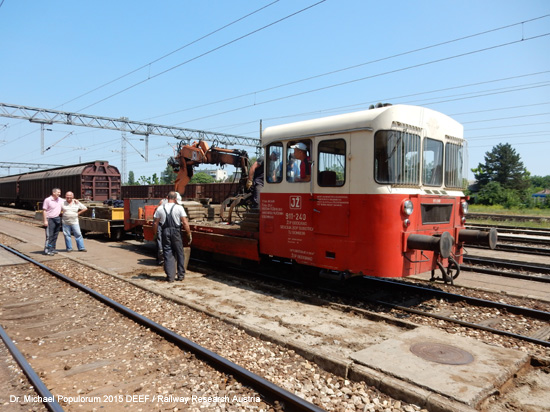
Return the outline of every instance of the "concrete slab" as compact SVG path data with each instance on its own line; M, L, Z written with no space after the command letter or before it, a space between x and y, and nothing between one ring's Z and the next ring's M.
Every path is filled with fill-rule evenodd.
M23 259L19 257L14 255L6 250L2 248L0 248L0 267L28 263L28 262Z
M129 273L144 270L148 272L159 269L162 273L162 267L158 268L155 257L154 246L151 242L149 251L142 242L135 242L121 243L109 241L100 237L94 238L84 237L84 244L89 252L81 252L74 250L69 253L65 251L65 245L62 232L58 237L57 246L58 255L48 256L43 254L44 241L45 237L44 229L5 220L0 220L0 232L9 235L16 233L16 237L21 240L21 243L13 245L14 249L40 262L46 262L53 259L68 258L76 260L105 271L111 271L117 273ZM76 248L73 239L73 248Z
M354 361L416 385L430 390L470 406L474 407L508 379L529 361L529 356L519 351L491 346L470 338L453 335L425 327L420 327L350 355ZM412 352L413 344L429 343L435 347L429 360ZM464 351L474 357L470 363L462 364L439 363L439 361L446 361ZM467 357L458 357L467 362ZM449 352L442 349L448 346Z

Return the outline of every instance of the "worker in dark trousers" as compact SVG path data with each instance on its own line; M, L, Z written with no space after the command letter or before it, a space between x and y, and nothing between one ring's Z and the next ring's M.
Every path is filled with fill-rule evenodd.
M187 238L188 244L191 244L192 239L191 232L185 211L183 207L180 194L172 191L167 195L167 203L158 207L154 214L153 233L157 233L158 224L162 225L162 245L164 260L164 269L167 276L167 282L173 282L176 280L183 280L185 276L185 261L181 231L182 227L185 230Z
M46 237L44 250L44 254L51 256L58 253L55 249L58 236L62 226L61 220L62 206L65 200L60 197L61 191L58 187L52 190L52 195L44 200L43 205L43 226L45 227Z
M259 208L260 204L260 193L264 185L264 157L260 156L252 166L249 171L249 174L246 185L246 189L249 190L253 186L252 191L253 189L253 198L254 208Z
M157 264L160 266L164 264L164 260L162 244L162 225L159 224L157 230L155 234L155 238L157 245ZM167 198L163 198L159 203L158 207L160 207L167 203Z

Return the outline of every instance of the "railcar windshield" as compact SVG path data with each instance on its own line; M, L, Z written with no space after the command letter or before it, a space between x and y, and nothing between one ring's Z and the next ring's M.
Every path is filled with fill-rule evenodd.
M386 184L409 185L419 185L420 175L420 160L421 140L419 135L401 131L393 130L376 132L374 141L375 165L375 180L379 183Z
M464 146L452 143L447 143L445 147L445 183L446 187L457 188L463 188L464 163L464 153L465 155Z
M428 138L424 139L423 158L423 163L422 180L424 185L433 186L441 186L443 179L443 142Z

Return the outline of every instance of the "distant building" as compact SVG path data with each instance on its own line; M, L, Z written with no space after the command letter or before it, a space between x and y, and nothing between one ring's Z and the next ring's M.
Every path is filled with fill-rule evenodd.
M227 179L228 175L227 171L220 169L207 169L203 170L196 170L195 173L203 173L207 174L211 176L217 181L224 181Z
M532 196L537 203L543 203L547 202L549 197L550 197L550 189L545 189L543 190L532 195Z

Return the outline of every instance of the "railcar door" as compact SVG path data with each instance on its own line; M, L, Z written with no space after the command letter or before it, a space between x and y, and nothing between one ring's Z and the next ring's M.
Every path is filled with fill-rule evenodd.
M350 134L333 136L317 140L317 157L315 161L315 181L313 185L313 194L312 199L313 205L313 222L315 235L349 236L350 210L349 181L350 177L348 155L351 149Z

